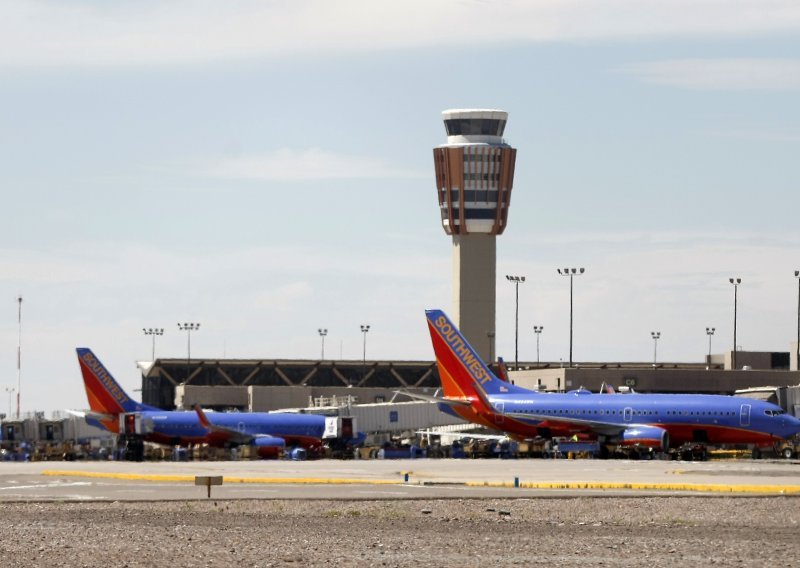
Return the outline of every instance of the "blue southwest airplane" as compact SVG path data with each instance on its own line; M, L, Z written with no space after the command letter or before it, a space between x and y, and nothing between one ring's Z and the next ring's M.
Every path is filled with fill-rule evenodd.
M166 411L134 401L126 393L91 350L87 348L77 348L77 354L91 411L82 414L88 423L118 434L137 434L145 441L171 445L185 446L204 443L216 447L252 446L260 457L278 457L286 447L301 447L312 452L321 450L324 438L335 437L336 418L312 414L278 413L205 413L197 406L194 411ZM356 434L343 426L339 436L347 440L357 438Z
M441 310L427 310L426 315L443 390L444 397L405 394L418 398L437 402L443 411L449 411L468 421L501 431L518 439L577 435L624 446L638 446L663 451L689 443L714 444L753 444L764 446L786 439L800 432L800 420L788 414L778 406L767 402L720 395L622 393L595 394L583 388L565 393L546 393L529 390L499 379L495 376L446 315Z

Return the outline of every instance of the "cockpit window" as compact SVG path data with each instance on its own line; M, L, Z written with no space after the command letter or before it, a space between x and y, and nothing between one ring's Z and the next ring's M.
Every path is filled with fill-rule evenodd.
M766 415L771 416L778 416L786 413L785 412L784 410L774 410L768 409L764 411Z

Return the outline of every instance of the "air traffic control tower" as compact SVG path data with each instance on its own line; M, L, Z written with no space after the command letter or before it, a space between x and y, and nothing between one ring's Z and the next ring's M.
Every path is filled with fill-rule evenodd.
M502 137L508 114L499 110L447 110L442 113L447 135L447 144L434 148L437 191L443 229L452 236L453 250L453 308L450 315L470 343L487 362L492 358L495 324L496 286L496 237L506 229L514 172L516 150L505 143Z

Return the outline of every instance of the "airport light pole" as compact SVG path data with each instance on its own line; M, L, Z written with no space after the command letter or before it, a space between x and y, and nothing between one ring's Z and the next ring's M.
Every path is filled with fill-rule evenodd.
M525 282L525 276L516 276L506 275L507 280L515 284L515 370L518 370L519 366L518 361L518 326L519 322L518 315L519 296L518 292L519 288L519 284Z
M729 282L734 286L734 314L733 337L733 342L732 365L733 370L737 369L736 355L737 351L737 320L738 298L738 287L741 283L741 278L729 278Z
M713 336L715 332L715 328L713 327L706 327L706 331L708 338L709 345L708 348L708 367L706 368L710 368L711 358L711 344L712 336Z
M21 295L17 296L18 308L18 341L17 364L17 376L16 399L16 420L21 418L20 412L21 376L21 346L22 328L21 311L23 299Z
M164 332L164 328L143 328L143 333L147 336L152 336L152 361L155 362L155 340L156 336L161 336Z
M191 331L198 331L200 327L200 323L177 323L179 330L187 332L187 370L186 381L188 382L190 375L191 345Z
M327 328L320 328L319 327L318 332L321 338L321 361L324 361L324 357L325 351L324 352L325 344L325 338L328 332Z
M537 365L539 365L540 361L539 353L541 352L539 350L540 344L539 342L540 336L543 330L543 326L538 326L534 325L534 332L536 335L536 345L537 361Z
M572 368L573 358L573 277L576 276L583 275L585 271L585 268L571 268L557 269L558 273L563 276L569 276L570 282L570 326L569 361L569 367Z
M654 358L653 365L655 368L657 361L657 342L661 335L661 331L655 331L651 332L651 334L652 339L653 337L654 343Z
M363 346L362 369L362 382L365 378L366 360L366 342L367 334L370 328L370 325L361 324L360 328L363 335Z
M494 331L487 331L487 336L489 340L489 364L492 364L494 361L494 344L496 335Z
M800 370L800 270L795 270L794 273L795 277L798 278L798 312L797 335L796 356L796 360L797 370Z

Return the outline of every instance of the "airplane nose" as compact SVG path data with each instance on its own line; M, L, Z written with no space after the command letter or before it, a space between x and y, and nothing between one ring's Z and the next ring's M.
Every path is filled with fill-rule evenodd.
M786 416L787 422L788 422L787 427L788 432L786 438L791 437L800 434L800 419L796 417L792 416Z

